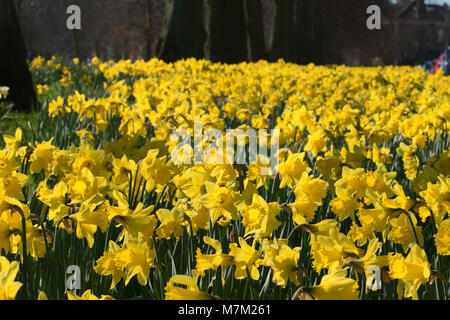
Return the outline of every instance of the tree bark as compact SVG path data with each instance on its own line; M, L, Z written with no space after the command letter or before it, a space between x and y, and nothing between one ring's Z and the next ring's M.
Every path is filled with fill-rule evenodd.
M32 78L26 59L26 49L24 40L17 17L14 5L12 0L0 0L0 85L10 87L10 92L8 98L14 105L14 110L21 111L30 111L35 98L35 94L33 86Z
M311 62L312 58L312 53L314 25L314 18L311 14L311 5L310 0L297 0L295 9L296 15L295 28L297 36L297 41L294 49L295 59L297 63L305 64Z
M205 54L206 58L214 62L237 63L247 60L247 37L246 24L244 10L243 0L207 0L206 11L206 20L207 40L205 46Z
M292 61L294 57L294 32L295 28L294 11L294 0L272 0L272 23L269 44L269 52L270 60L273 61L282 58L288 61Z
M165 25L158 43L157 52L157 57L168 62L172 62L184 58L194 57L198 59L203 58L203 46L205 41L206 35L203 24L203 0L166 0L166 10Z
M262 5L260 0L243 0L244 10L244 16L246 25L247 45L247 61L256 61L266 58L266 49L264 37L264 29L262 13Z

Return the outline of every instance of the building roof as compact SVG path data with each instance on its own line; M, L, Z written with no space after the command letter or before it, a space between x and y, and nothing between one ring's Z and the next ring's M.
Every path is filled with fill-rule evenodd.
M416 13L417 11L417 1L411 0L401 0L396 4L394 6L394 14L396 18L405 19L416 19L434 21L445 21L445 8L443 5L439 5L425 4L425 9L419 18Z
M398 17L402 17L408 13L410 11L411 11L416 2L415 1L405 0L401 0L394 6L395 16Z

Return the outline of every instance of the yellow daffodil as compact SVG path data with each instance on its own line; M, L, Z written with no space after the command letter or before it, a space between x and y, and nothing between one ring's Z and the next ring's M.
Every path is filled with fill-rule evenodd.
M389 257L389 262L390 276L394 279L399 279L397 290L400 300L402 297L409 298L413 298L414 300L418 300L418 296L417 291L421 285L428 281L431 274L430 268L430 264L423 249L416 244L412 244L410 247L410 251L407 257L405 258L400 254L394 254Z
M14 281L16 276L19 271L19 263L16 261L10 262L4 257L0 255L0 300L14 300L18 291L22 287L22 283Z
M242 214L242 222L245 227L245 232L244 237L250 234L255 234L255 236L259 238L270 237L274 230L278 228L281 224L281 222L275 218L281 210L280 204L274 202L268 203L260 196L254 193L252 204L244 208Z
M233 258L230 255L222 253L222 247L219 241L205 236L203 238L203 242L213 247L216 252L213 254L203 254L199 248L197 248L196 257L197 264L196 268L200 277L205 275L204 271L209 269L216 270L219 266L224 267L230 265Z
M236 265L235 275L234 273L236 279L244 279L250 276L254 280L258 280L260 276L259 270L258 269L257 262L260 258L259 252L254 248L255 242L253 242L253 246L248 245L248 244L243 238L239 238L239 247L237 243L230 243L230 255L233 256L235 267Z
M346 277L347 270L340 270L324 276L321 281L319 285L314 286L309 289L308 292L315 300L359 300L359 289L358 283L354 280Z
M67 299L70 300L115 300L112 296L106 295L101 295L101 297L99 298L90 291L92 290L87 290L80 296L76 295L76 294L69 291L67 293Z
M193 276L178 275L172 276L167 283L165 290L165 300L211 300L214 298L207 293L200 290L197 284L198 275L194 269L192 272ZM181 287L181 285L185 287Z

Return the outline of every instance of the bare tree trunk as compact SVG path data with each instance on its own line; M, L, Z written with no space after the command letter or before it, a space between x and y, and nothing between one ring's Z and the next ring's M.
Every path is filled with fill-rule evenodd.
M17 16L20 23L21 16L21 14L22 4L23 0L18 0L16 1L17 3L16 7Z
M207 0L206 11L206 20L207 40L205 46L205 54L206 58L214 62L237 63L247 60L247 36L243 0Z
M162 59L169 62L184 58L193 57L199 59L203 57L203 45L206 37L203 22L203 0L166 0L166 19L164 28L158 44L157 53L158 58Z
M150 36L147 36L145 42L145 60L150 60L152 56L152 41ZM152 18L152 9L151 0L147 0L146 4L147 14L147 18L149 22Z
M272 0L272 5L273 9L272 14L272 24L269 45L269 56L272 61L282 58L288 61L292 61L293 57L293 51L295 39L294 38L294 26L295 28L294 19L294 0Z
M294 52L294 61L303 64L311 63L322 64L330 63L333 56L330 50L336 51L335 46L339 46L339 42L331 44L332 39L332 34L337 26L332 24L332 21L341 19L337 15L341 14L332 8L333 2L319 2L316 0L297 0L295 10L296 14L295 27L295 34L292 41L295 45Z
M14 5L12 0L0 0L0 85L9 87L10 91L9 100L14 103L14 109L20 111L30 111L33 102L35 98L31 74L28 68L26 57L26 50L23 37L17 17Z
M310 62L311 56L311 48L312 44L311 39L313 28L312 22L313 18L310 13L310 5L309 0L297 0L295 9L296 15L295 27L297 42L294 49L295 59L297 63L304 64Z
M246 24L247 46L247 61L257 61L266 58L263 21L262 12L262 5L260 0L243 0L244 8L244 15Z

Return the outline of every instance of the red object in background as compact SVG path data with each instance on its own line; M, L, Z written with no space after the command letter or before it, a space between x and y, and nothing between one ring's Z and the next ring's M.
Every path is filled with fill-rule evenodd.
M444 58L444 54L441 54L439 58L433 61L433 65L431 69L430 70L430 74L434 74L435 73L439 70L442 62Z

